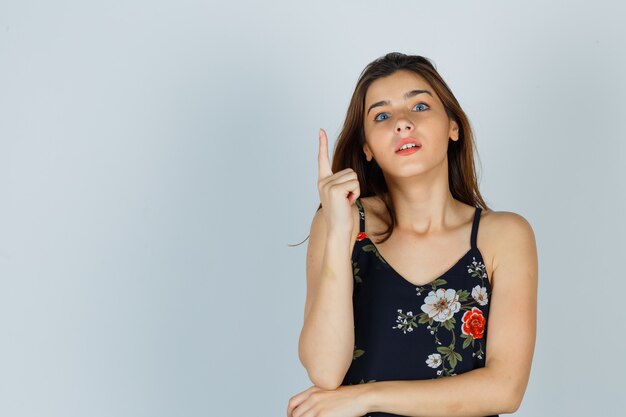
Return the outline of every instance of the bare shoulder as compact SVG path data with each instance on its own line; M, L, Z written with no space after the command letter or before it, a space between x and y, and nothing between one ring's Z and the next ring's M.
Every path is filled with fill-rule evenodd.
M371 195L373 196L361 197L360 200L364 203L364 207L372 209L376 211L380 211L381 207L384 207L384 203L381 198L375 195Z
M523 216L517 213L508 211L499 211L483 210L481 217L481 227L482 239L492 256L492 267L495 271L501 263L516 257L521 260L520 258L536 263L536 241L534 231L528 220Z
M379 197L375 195L364 197L359 198L362 202L365 213L366 219L371 223L378 225L382 221L389 221L387 209L383 200Z
M526 218L517 213L508 211L499 211L483 210L481 217L481 225L484 229L488 229L490 233L494 238L499 237L499 239L509 239L515 235L522 235L528 238L535 235L532 227Z

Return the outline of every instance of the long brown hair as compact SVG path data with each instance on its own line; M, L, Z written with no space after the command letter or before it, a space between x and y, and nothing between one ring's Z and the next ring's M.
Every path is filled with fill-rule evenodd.
M374 159L368 162L363 151L365 140L363 119L366 93L370 85L377 79L388 76L399 70L406 70L414 72L426 80L432 87L442 102L448 116L459 124L459 141L449 140L447 153L449 186L452 196L458 200L472 206L479 206L484 209L490 210L479 191L474 161L475 143L469 119L446 83L439 74L430 59L417 55L408 55L397 52L391 52L369 63L361 73L350 102L344 123L333 153L331 168L332 172L337 172L350 167L356 172L360 186L360 197L377 196L385 203L391 222L383 233L384 237L377 243L382 243L390 237L396 223L394 207L382 171ZM321 202L316 211L322 207Z

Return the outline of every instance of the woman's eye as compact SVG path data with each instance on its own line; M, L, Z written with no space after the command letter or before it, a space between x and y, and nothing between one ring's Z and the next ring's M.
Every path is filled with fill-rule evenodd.
M386 120L384 119L380 119L379 116L387 114L385 113L380 113L378 114L377 114L374 120L377 121Z
M418 107L419 106L425 106L426 108L422 107L420 108L423 110L419 110L420 112L425 110L427 108L430 107L425 103L419 103L414 106L414 109ZM379 121L386 120L386 118L382 119L378 116L387 115L387 113L380 113L378 114L377 114L374 120L375 121Z

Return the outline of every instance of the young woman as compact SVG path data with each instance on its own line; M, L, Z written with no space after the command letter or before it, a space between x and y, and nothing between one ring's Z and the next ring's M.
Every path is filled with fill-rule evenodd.
M318 189L321 203L312 221L307 257L307 293L302 330L299 341L299 357L314 385L289 399L287 417L434 416L493 416L518 410L528 383L535 343L538 267L535 237L531 226L519 213L489 210L479 192L474 165L474 139L467 116L428 58L392 52L369 64L360 76L330 166L326 133L320 129Z

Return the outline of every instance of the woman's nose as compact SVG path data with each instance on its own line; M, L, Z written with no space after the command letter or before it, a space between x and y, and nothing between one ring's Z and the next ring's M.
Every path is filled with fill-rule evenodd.
M407 120L401 120L400 122L399 120L396 126L396 131L399 133L403 131L411 131L413 130L413 126L412 123Z

